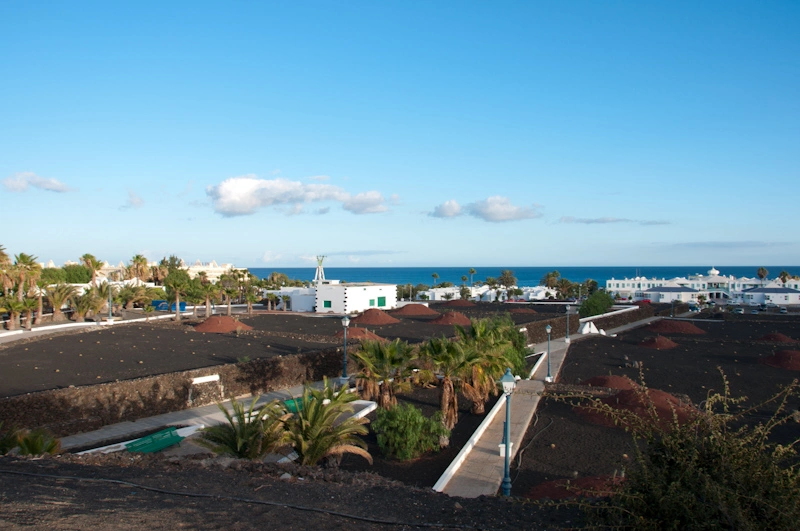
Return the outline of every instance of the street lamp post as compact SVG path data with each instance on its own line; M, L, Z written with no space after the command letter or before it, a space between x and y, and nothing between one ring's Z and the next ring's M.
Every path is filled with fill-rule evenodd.
M343 367L341 381L342 385L349 381L347 374L347 332L350 321L349 317L346 314L341 320L343 328L344 336L344 344Z
M569 321L570 309L570 305L566 305L566 330L565 343L570 343L569 332Z
M551 373L550 349L550 342L552 327L548 324L545 329L547 333L548 338L547 345L547 375L545 379L546 382L552 382L553 380Z
M504 440L505 444L504 476L502 483L502 492L504 496L511 496L510 462L511 443L510 438L510 399L516 385L516 379L511 373L511 369L507 368L505 373L500 381L501 381L506 399L506 412Z

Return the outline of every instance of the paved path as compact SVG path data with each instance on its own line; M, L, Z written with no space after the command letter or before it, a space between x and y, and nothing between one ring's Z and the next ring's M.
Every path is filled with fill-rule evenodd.
M500 410L443 490L447 495L474 498L483 495L493 496L498 493L504 474L504 458L500 456L498 444L502 443L505 419L505 405ZM545 381L548 374L548 366L545 360L540 366L529 381L520 380L511 398L511 440L513 444L511 454L512 460L519 448L537 407L545 386ZM569 345L564 338L550 340L550 374L555 382L566 359ZM663 318L653 317L606 331L609 336L649 324ZM533 351L547 353L547 341L536 345ZM593 335L572 335L571 341L579 341Z
M442 491L451 496L474 498L483 495L491 496L496 495L503 478L505 458L500 456L499 445L503 439L505 416L505 405L499 411L459 468ZM547 364L543 363L530 380L520 380L511 398L511 423L512 459L520 445L537 407L544 388L547 371ZM550 374L556 378L565 359L569 344L562 338L550 341ZM535 345L535 352L547 352L547 342Z
M207 426L219 423L225 422L225 417L216 404L205 406L159 415L134 421L128 421L105 426L95 431L65 437L61 439L62 449L67 450L72 448L97 447L105 445L112 441L118 441L136 438L142 432L173 425L202 425ZM288 389L275 391L260 396L257 405L263 405L275 399L284 400L302 395L304 386L300 385ZM228 411L232 411L231 400L222 403ZM244 402L248 407L252 398L243 398ZM314 385L322 386L322 382L318 382Z

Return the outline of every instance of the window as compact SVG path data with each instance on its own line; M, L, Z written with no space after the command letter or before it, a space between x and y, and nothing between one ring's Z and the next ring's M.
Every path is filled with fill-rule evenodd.
M375 305L375 299L370 299L369 301L369 305L370 307L374 307Z
M383 307L386 306L386 297L378 297L378 305L379 307Z
M332 303L330 300L327 300L323 301L323 307L326 308L330 308L332 307Z

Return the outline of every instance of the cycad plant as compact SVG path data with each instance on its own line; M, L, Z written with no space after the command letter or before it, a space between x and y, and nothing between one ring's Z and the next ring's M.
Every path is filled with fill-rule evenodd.
M37 429L30 431L22 432L18 434L17 441L20 455L30 455L57 454L61 449L61 445L60 440L54 437L44 429Z
M256 408L257 396L246 410L244 403L237 401L232 401L233 414L229 413L225 407L220 404L218 406L225 416L227 423L212 426L204 429L198 442L218 454L222 454L240 458L257 459L274 452L278 448L286 443L286 436L283 424L290 415L276 401L261 408Z
M62 308L70 299L74 297L76 292L75 287L68 284L60 283L58 284L47 288L45 294L53 310L52 322L58 322L66 320Z
M72 299L74 308L73 313L73 319L78 322L83 322L85 319L87 314L93 309L96 304L96 297L92 291L86 291L83 295L77 296Z
M318 390L306 385L302 397L296 399L299 411L285 422L288 438L296 453L301 464L314 466L324 459L336 464L344 454L354 454L363 457L371 464L373 459L366 449L366 443L359 437L368 434L366 424L369 420L351 416L343 420L343 415L354 412L350 403L358 398L356 394L343 391L337 393L335 388L325 380L323 389Z
M9 318L6 324L7 330L14 330L18 328L20 315L25 311L24 303L11 296L0 299L0 312L9 312Z

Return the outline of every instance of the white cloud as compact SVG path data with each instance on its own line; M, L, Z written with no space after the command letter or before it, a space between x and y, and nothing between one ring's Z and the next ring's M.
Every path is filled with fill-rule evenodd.
M458 202L454 200L449 200L444 203L435 207L433 211L429 213L429 216L440 218L450 218L458 216L462 214L462 209Z
M41 177L32 172L18 172L2 181L5 188L12 192L26 192L29 186L47 191L62 193L67 192L71 190L68 186L55 179Z
M530 207L521 207L512 205L509 199L501 196L492 196L483 201L479 201L469 204L464 207L465 212L473 216L489 222L503 222L537 218L543 215L537 211L537 205Z
M343 202L343 208L355 214L380 213L388 210L384 203L385 201L384 197L378 191L371 191L367 192L363 192L348 198Z
M261 208L279 205L293 205L288 214L298 213L298 205L316 202L332 201L341 203L344 209L356 214L375 213L387 210L383 196L375 190L352 195L337 186L326 184L307 184L282 178L263 179L251 174L223 180L219 185L207 187L206 192L211 199L215 212L227 217L252 214Z
M120 210L135 209L139 208L144 205L144 200L133 191L129 190L128 193L128 198L125 204L120 207Z
M262 256L261 261L265 263L273 262L278 260L283 256L280 254L274 253L271 251L265 251L263 255Z
M570 216L566 216L559 219L559 223L572 224L604 224L627 223L632 223L647 226L663 225L670 224L670 221L647 220L637 220L625 218L608 217L594 218L577 218Z
M318 215L322 215L326 214L330 212L330 207L324 207L317 209L314 213Z

